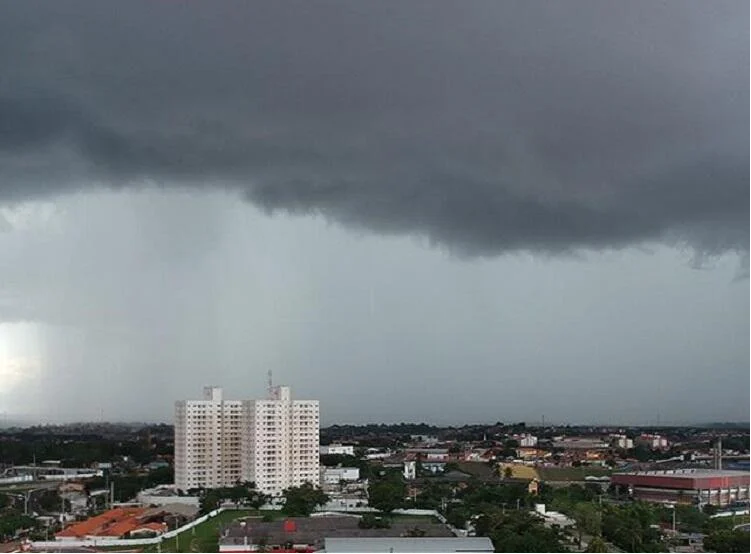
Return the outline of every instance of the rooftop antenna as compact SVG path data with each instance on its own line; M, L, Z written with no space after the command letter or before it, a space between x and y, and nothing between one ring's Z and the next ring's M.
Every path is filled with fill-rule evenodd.
M269 369L267 372L267 379L268 393L270 397L273 393L273 385L272 374L272 370Z

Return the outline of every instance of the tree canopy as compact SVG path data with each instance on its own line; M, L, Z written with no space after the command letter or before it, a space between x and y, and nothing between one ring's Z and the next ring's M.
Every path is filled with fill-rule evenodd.
M704 540L704 549L711 552L728 552L732 553L749 552L749 532L737 529L735 530L720 530L706 536Z
M330 498L319 488L315 487L308 482L298 487L290 487L283 492L284 502L283 513L289 516L308 516L314 511L317 506L324 505Z

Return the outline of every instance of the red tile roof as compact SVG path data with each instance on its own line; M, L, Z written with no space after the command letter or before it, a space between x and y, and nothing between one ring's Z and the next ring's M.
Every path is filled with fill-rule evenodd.
M82 522L76 523L56 533L56 537L66 538L73 537L97 536L108 537L121 537L135 529L145 527L141 520L146 508L127 508L116 508Z

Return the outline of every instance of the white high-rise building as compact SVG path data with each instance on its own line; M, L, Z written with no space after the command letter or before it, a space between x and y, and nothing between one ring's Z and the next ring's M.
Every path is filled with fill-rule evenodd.
M248 410L248 403L237 400L223 400L222 389L218 387L204 387L203 400L188 400L175 402L175 483L178 488L184 490L201 487L210 488L230 486L243 479L243 444L244 424Z
M306 482L319 485L319 401L305 400L292 400L290 387L272 387L269 400L223 400L221 388L205 386L203 400L178 401L175 405L175 484L178 489L229 487L240 481L254 481L258 489L266 494L277 495L290 486L298 486Z
M257 400L252 403L249 420L249 438L247 454L249 474L259 490L272 495L280 495L284 489L308 482L318 485L320 481L319 466L319 402L312 400L292 400L290 387L278 386L270 389L270 398L265 400Z

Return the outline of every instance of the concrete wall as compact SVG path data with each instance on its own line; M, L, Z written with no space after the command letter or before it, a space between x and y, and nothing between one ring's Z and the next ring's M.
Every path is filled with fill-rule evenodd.
M0 484L12 484L16 483L29 482L34 480L33 475L21 475L19 476L0 478Z
M160 505L174 504L187 505L197 507L199 506L199 497L195 496L180 496L176 495L172 496L165 496L141 494L139 493L137 497L138 502L144 504L162 506Z

